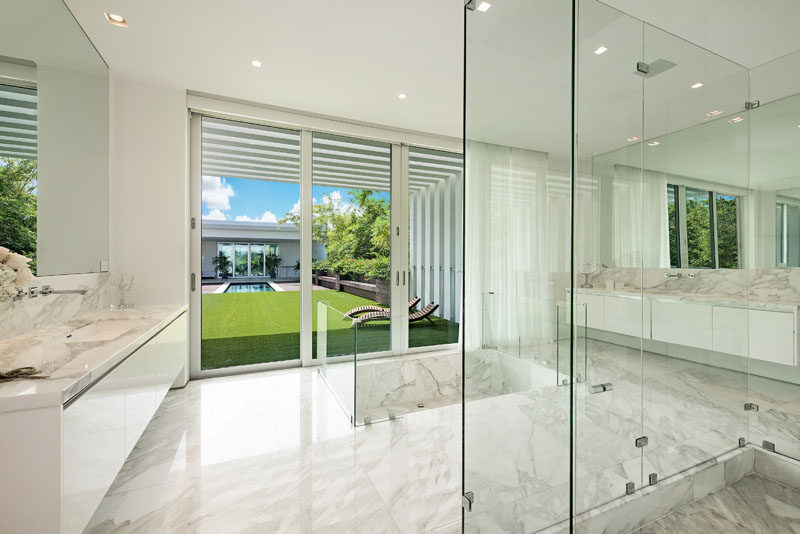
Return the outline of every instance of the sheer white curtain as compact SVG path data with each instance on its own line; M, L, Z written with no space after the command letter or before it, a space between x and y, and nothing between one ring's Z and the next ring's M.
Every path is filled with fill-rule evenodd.
M619 267L638 268L642 267L657 268L670 268L667 193L668 174L622 165L615 165L612 194L613 214L613 265Z
M465 348L470 349L481 347L482 341L496 345L524 346L552 340L556 312L550 289L550 267L562 263L565 245L550 235L548 195L553 196L553 187L548 188L548 169L546 153L469 141L466 148L465 279ZM553 203L559 206L560 219L569 218L568 203Z

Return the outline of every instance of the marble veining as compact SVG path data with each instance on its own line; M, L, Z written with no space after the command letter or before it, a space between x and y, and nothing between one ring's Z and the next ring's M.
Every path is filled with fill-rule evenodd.
M0 371L8 372L13 369L28 366L35 367L45 379L20 379L0 384L0 412L62 404L124 359L156 333L186 310L186 305L154 306L96 311L4 340L0 346Z
M791 534L800 531L800 491L783 485L757 474L752 474L702 499L676 511L637 531L637 534L675 534L705 532L746 532L756 534Z

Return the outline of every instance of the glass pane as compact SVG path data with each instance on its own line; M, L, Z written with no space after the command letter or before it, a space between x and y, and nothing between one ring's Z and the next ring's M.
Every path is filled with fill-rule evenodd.
M719 263L719 268L725 268L734 269L739 267L739 246L738 223L738 206L737 197L733 195L716 194L716 206L717 244Z
M662 181L679 186L686 198L678 196L679 232L684 233L687 269L671 269L666 257L669 229L645 216L640 220L643 227L656 231L653 235L664 249L663 262L655 255L645 255L643 286L645 325L641 348L643 355L643 433L649 440L644 449L644 484L651 472L663 480L738 447L738 439L747 434L747 421L743 407L747 397L747 291L745 278L736 268L739 261L737 214L739 201L750 192L748 154L748 116L742 109L749 96L749 78L746 68L656 28L645 25L645 62L652 66L649 75L644 77L644 139L642 166L645 181Z
M263 276L265 272L264 269L264 245L260 244L250 244L250 272L251 276Z
M712 246L712 239L711 208L709 200L709 191L693 189L688 187L685 189L686 201L686 228L688 248L688 264L689 268L696 267L710 268L714 266L714 256Z
M570 278L571 109L572 5L568 2L547 2L540 0L508 0L486 12L467 10L466 17L464 271L463 365L464 379L464 491L475 493L472 511L464 514L464 532L537 532L570 518L570 399L572 384L560 385L558 378L558 304L567 300ZM421 292L442 283L430 278L431 260L415 260L424 267L412 281ZM428 248L432 257L444 250L442 244ZM593 182L586 180L583 191L589 196ZM416 252L412 241L412 267Z
M411 147L409 153L409 255L408 310L410 318L408 328L409 348L457 343L459 339L459 325L461 318L461 294L463 255L462 213L463 203L463 157L458 154ZM432 309L431 313L426 315L427 309Z
M793 77L786 77L785 72L797 72L800 67L800 53L794 53L751 70L752 96L761 100L761 106L748 112L750 123L751 202L742 235L752 237L750 253L745 246L744 266L748 269L749 322L747 326L749 352L749 401L758 405L760 410L749 412L750 429L749 442L758 447L770 441L778 454L800 459L800 367L798 363L797 317L800 289L795 281L800 277L800 159L797 154L800 119L800 83Z
M202 121L202 286L201 369L211 369L298 359L300 354L300 306L299 273L293 269L300 256L299 204L300 188L300 132L206 117Z
M596 1L580 2L577 110L577 168L574 217L575 237L573 247L576 276L573 280L572 321L565 324L572 330L572 381L576 384L574 405L576 470L574 482L576 514L625 496L627 484L642 486L642 450L635 447L635 439L642 434L642 343L648 321L643 315L645 301L642 290L646 262L669 265L668 244L667 179L642 170L643 130L643 77L635 73L637 64L644 60L642 49L643 23ZM602 44L609 49L601 54L595 53Z
M679 213L677 200L678 196L678 186L667 184L667 207L668 223L669 239L670 261L670 266L674 268L681 268L679 222Z

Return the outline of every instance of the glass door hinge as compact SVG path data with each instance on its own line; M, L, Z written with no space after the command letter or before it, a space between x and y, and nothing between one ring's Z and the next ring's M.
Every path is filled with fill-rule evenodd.
M470 491L462 494L462 506L464 510L468 512L472 511L472 507L474 503L474 492Z
M745 438L741 437L738 440L738 445L740 448L745 447L746 443L746 442Z
M649 483L652 487L652 485L656 485L658 481L658 477L657 473L652 473L650 474L649 475Z
M759 107L760 105L760 101L758 100L753 100L755 101L751 101L745 102L745 109L748 110L755 109Z
M637 448L641 448L647 446L649 441L647 436L643 436L636 438L635 445Z
M775 452L775 444L769 441L764 440L762 443L762 447L766 450L771 452Z
M628 482L626 485L626 495L630 495L634 493L635 491L635 486L634 482Z
M751 411L758 412L760 407L756 404L752 403L746 403L744 406L744 410L747 411Z
M644 62L637 62L636 67L637 72L644 74L648 74L650 70L650 65Z

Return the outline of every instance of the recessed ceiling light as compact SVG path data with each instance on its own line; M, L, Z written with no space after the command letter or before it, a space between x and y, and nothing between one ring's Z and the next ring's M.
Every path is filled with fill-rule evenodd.
M710 117L715 116L716 116L722 113L722 111L717 109L707 113L705 114Z
M702 87L704 84L702 82L698 82L690 86L692 89L696 89Z
M632 136L627 139L628 142L634 142L639 140L640 138L636 136Z
M740 122L744 120L742 117L738 116L733 118L728 121L730 123L736 123Z
M104 15L107 21L108 22L113 25L127 28L128 26L126 19L123 16L116 14L105 12Z
M604 46L601 46L594 50L594 54L599 55L603 54L604 53L608 50L608 48Z
M251 61L251 65L254 67L261 68L262 64L261 61L254 59Z
M647 145L652 147L660 145L660 142L658 141L653 141L648 143L649 144Z
M404 93L400 93L399 95L398 93L398 98L401 99L406 99L408 95Z
M484 1L483 1L475 8L479 11L483 12L487 12L492 6L492 4L488 2Z

